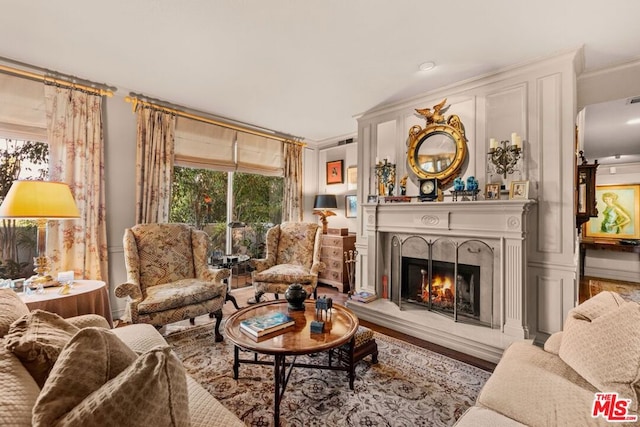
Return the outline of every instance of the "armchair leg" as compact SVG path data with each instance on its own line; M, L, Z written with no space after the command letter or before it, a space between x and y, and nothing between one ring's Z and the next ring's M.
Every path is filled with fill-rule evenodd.
M191 325L194 325L195 323L195 318L190 318L189 320Z
M215 337L215 342L221 342L223 341L223 337L220 332L219 330L222 322L222 310L220 309L212 313L215 317L216 319L214 331Z
M254 297L249 299L246 303L251 305L259 303L261 299L262 295L264 295L264 292L262 291L256 291Z
M276 301L278 298L279 300L279 294L277 293L274 294L275 296Z

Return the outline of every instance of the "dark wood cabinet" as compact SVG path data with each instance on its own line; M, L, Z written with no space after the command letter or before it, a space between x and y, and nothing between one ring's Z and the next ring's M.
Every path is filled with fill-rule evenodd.
M576 217L576 226L580 232L582 224L588 221L590 218L598 216L597 203L595 196L596 184L596 174L598 166L597 160L592 164L588 164L581 150L580 155L582 163L577 166L575 207Z

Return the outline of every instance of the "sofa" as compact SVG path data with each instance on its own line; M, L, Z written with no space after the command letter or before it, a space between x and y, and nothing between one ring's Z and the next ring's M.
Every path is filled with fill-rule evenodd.
M242 422L186 373L182 364L157 330L150 324L137 324L111 329L103 317L96 315L85 315L67 319L41 310L30 310L11 289L0 289L0 426L75 426L79 425L158 426L245 426Z
M491 376L481 391L474 406L467 410L456 423L456 427L511 426L599 426L612 425L606 415L627 419L615 421L614 425L640 425L638 414L638 403L640 396L640 303L625 300L618 294L611 292L602 292L569 311L563 330L550 336L542 348L525 342L515 342L507 348ZM612 392L617 393L617 412L608 410L607 398L602 397L597 405L596 416L592 416L596 393L605 393L610 397Z

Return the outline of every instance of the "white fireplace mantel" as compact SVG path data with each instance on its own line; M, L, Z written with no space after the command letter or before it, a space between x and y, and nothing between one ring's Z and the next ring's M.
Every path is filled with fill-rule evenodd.
M390 235L407 236L421 236L427 238L478 239L498 247L496 253L498 269L494 279L500 302L498 326L493 329L480 326L462 324L423 309L399 308L388 300L380 299L369 304L349 303L350 308L360 317L447 347L470 353L487 360L497 361L508 344L514 340L529 339L529 330L526 301L527 220L530 208L535 205L535 200L508 200L363 204L363 220L366 233L366 256L361 257L362 269L367 270L368 284L360 283L359 287L375 290L382 297L382 275L390 271L389 255L382 247Z

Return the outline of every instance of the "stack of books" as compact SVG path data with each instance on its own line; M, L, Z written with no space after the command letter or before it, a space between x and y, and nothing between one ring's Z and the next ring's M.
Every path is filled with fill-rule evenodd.
M351 297L352 300L360 302L367 303L377 299L377 295L374 293L366 291L358 291L360 292L355 292Z
M244 320L240 322L240 330L243 332L256 339L271 333L278 331L282 331L291 326L295 325L294 319L282 312L271 312L269 313Z

